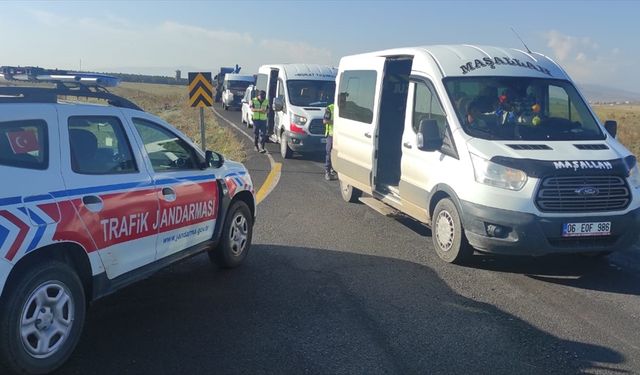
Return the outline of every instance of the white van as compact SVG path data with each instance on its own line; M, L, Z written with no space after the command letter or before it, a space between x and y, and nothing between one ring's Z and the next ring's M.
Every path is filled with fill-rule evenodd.
M247 88L254 83L254 78L252 75L226 74L223 82L222 105L225 110L232 108L241 109L241 101L245 94Z
M281 154L284 159L292 157L293 151L300 152L315 152L325 150L325 127L323 123L324 110L328 104L333 102L333 96L335 92L335 80L337 69L331 66L311 64L279 64L274 65L264 65L259 68L256 84L256 89L265 91L267 100L272 105L268 114L267 129L273 141L280 143Z
M404 48L344 57L339 66L332 160L339 177L343 199L354 202L363 191L374 198L361 198L374 205L384 203L430 226L435 250L444 261L456 263L464 261L476 250L493 253L539 255L554 253L585 253L601 255L628 248L637 240L640 226L638 190L640 179L635 157L615 139L617 123L609 121L602 125L564 70L549 58L538 53L484 46L458 45Z

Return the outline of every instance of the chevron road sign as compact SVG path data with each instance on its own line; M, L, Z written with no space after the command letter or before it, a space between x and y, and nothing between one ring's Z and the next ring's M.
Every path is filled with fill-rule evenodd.
M213 90L211 74L210 72L188 72L189 84L189 100L191 107L211 107L213 103L212 88Z

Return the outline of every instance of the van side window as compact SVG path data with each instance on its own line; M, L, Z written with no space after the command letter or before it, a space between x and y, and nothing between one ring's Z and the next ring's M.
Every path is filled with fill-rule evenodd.
M419 81L411 84L415 85L414 96L414 101L412 113L412 127L414 132L417 133L419 129L421 121L427 119L436 120L441 135L443 140L443 144L440 150L443 154L458 158L458 154L453 140L445 112L442 106L436 91L432 83Z
M360 71L347 71L343 72L340 80L339 89L338 105L339 109L338 113L339 117L369 124L373 121L373 112L377 75L376 71L368 70Z
M121 122L117 117L107 116L73 116L68 120L71 161L72 170L78 174L99 175L132 173L138 171L132 152Z
M423 82L416 82L415 86L414 103L412 121L412 125L414 132L418 132L421 121L425 119L434 119L437 121L440 132L444 137L448 125L445 113L442 107L432 84L427 84Z
M198 159L193 149L183 140L162 126L143 119L134 118L133 122L144 144L145 149L155 172L177 171L199 169Z
M549 99L549 117L553 117L575 121L582 122L582 121L576 109L574 104L570 101L568 93L561 87L553 85L549 85L549 91L548 95Z
M0 122L0 165L31 169L36 169L43 170L48 168L48 150L47 125L45 121L41 120L24 120L20 121Z

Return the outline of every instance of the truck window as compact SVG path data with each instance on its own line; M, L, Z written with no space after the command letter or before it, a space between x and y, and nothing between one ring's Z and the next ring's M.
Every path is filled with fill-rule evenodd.
M117 117L107 116L74 116L69 118L69 136L72 170L78 174L101 175L133 173L138 171L128 140L121 122Z
M339 111L339 117L369 124L373 121L373 112L377 75L376 71L368 70L360 71L344 71L340 79L338 103Z
M194 150L183 140L162 126L143 119L134 118L133 123L141 137L146 151L155 172L161 172L199 169L196 155Z
M45 170L48 166L48 150L47 125L45 121L41 120L24 120L20 121L0 122L0 165L24 168Z
M605 136L589 109L571 82L555 79L527 77L487 76L485 77L452 77L444 79L445 87L453 105L460 124L466 133L476 138L495 140L554 141L569 140L603 140Z
M445 113L441 105L434 88L431 84L427 84L423 82L415 82L414 103L412 123L414 132L418 132L421 121L425 119L434 119L437 121L440 132L444 138L447 126L447 122Z
M265 74L258 74L257 76L255 88L257 93L258 92L262 90L266 92L267 90L267 80L268 76Z

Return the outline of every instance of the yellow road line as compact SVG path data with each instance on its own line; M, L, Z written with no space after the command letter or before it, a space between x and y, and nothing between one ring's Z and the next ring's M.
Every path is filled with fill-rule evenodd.
M275 163L272 167L270 172L262 185L256 194L256 198L257 204L261 203L277 184L279 179L282 165L281 163Z

